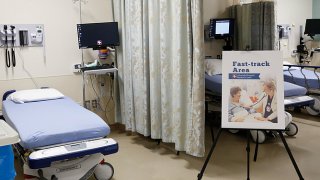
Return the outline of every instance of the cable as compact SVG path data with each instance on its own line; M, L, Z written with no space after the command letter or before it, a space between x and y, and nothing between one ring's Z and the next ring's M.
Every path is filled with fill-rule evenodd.
M32 76L30 72L25 68L24 60L21 54L21 49L19 49L18 54L22 63L22 67L23 69L27 74L34 84L36 88L39 88L39 86Z
M90 76L90 81L92 88L94 91L96 98L100 99L99 98L99 97L97 92L95 88L94 87L93 83L92 76Z

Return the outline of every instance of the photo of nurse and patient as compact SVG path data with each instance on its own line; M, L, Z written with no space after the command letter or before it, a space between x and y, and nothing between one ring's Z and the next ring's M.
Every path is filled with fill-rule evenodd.
M228 111L228 118L229 122L266 122L277 123L277 104L276 91L276 87L275 83L273 79L267 79L269 80L259 81L262 85L258 87L256 84L250 87L242 88L239 86L234 86L230 88L230 97Z

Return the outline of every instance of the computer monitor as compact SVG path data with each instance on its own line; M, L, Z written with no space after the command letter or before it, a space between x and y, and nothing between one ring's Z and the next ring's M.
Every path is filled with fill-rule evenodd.
M306 21L305 30L304 34L306 34L310 36L319 35L320 33L320 19L307 19Z
M233 37L234 35L234 19L230 18L226 18L222 19L210 19L210 29L209 36L210 38L219 39L224 39L228 37Z
M116 22L105 22L103 23L95 23L81 24L77 24L78 38L78 42L80 50L81 49L89 48L98 49L103 49L109 46L119 46L120 44L119 40L118 23Z

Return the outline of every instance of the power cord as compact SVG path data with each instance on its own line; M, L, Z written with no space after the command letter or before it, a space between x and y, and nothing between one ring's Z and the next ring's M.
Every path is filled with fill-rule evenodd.
M24 59L21 54L21 50L19 47L18 51L19 49L18 53L20 61L21 59L22 67L23 69L32 81L36 88L40 88L40 87L35 80L29 71L25 68Z
M113 95L114 97L113 87L114 87L113 83L113 79L110 75L109 81L110 89L110 97L109 95L108 99L104 99L102 95L98 93L97 89L95 87L93 80L92 75L88 75L90 76L90 84L92 88L97 99L97 106L100 111L104 112L104 115L106 119L107 123L109 123L109 118L108 113L115 109L113 108L115 107L108 108L114 100ZM101 103L104 102L99 100L104 100L105 104L103 109L102 107ZM95 84L97 84L98 83L96 78L95 77L96 82ZM106 81L105 79L104 81Z

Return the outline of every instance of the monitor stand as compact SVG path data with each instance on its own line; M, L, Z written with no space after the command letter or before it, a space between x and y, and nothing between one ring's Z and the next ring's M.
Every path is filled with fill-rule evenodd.
M232 43L232 38L231 37L227 37L224 39L226 43L224 47L223 45L223 50L225 51L229 51L233 50Z

